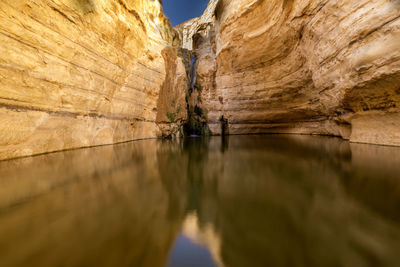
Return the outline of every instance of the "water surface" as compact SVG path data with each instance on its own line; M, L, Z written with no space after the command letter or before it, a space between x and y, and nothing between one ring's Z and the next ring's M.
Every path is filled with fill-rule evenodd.
M304 136L266 135L262 136L234 136L224 139L217 137L206 139L194 138L178 141L146 140L118 145L78 150L0 162L0 266L27 266L31 267L62 266L135 266L139 267L222 266L228 267L265 266L400 266L400 148L354 144L334 138Z

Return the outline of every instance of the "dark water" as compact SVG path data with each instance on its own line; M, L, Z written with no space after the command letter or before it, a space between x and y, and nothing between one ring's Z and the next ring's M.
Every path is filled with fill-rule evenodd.
M136 266L140 267L217 266L233 267L262 266L400 266L400 148L354 144L332 138L300 136L234 136L227 139L216 138L206 139L194 138L177 142L156 140L142 141L119 145L72 151L10 161L0 163L0 267L16 266L43 267L52 266Z

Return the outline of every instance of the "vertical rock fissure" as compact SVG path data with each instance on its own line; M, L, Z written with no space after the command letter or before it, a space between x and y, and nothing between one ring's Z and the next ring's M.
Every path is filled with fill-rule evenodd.
M187 21L175 27L181 39L181 45L187 73L188 83L188 90L186 94L187 104L188 120L186 124L185 131L187 135L199 135L220 134L219 121L215 113L210 114L210 97L216 95L215 88L216 90L215 78L212 78L216 71L215 41L215 9L220 0L211 0L208 5L202 16Z
M210 134L208 125L207 124L207 119L202 109L199 105L201 102L201 85L196 82L196 76L197 72L196 70L197 56L191 51L182 47L181 53L184 63L186 71L188 82L187 90L185 98L186 102L187 112L187 120L183 128L186 136L206 136Z
M196 56L192 53L191 54L191 58L190 75L190 83L191 81L190 88L191 92L193 92L196 80L196 64L197 60Z

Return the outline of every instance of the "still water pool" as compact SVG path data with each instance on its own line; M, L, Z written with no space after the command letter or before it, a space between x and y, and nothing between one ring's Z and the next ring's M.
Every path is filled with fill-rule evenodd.
M8 161L0 162L0 267L27 266L31 267L64 266L204 267L213 266L237 267L278 266L400 266L400 148L357 144L352 144L336 138L302 136L266 135L262 136L233 136L224 139L217 137L207 139L193 138L178 141L148 140L95 148L70 151Z

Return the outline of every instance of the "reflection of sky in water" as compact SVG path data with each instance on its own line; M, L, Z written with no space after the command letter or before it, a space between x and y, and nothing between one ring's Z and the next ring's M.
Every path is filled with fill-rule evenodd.
M215 266L223 267L221 256L221 241L212 224L200 225L199 219L197 214L194 210L186 215L182 225L182 231L179 236L172 251L169 267L192 266L198 266L202 267Z
M17 266L41 267L74 266L196 267L200 267L329 266L353 267L376 266L400 266L399 250L400 244L400 148L354 144L335 138L300 136L233 136L223 139L217 137L208 139L194 138L175 141L151 140L44 155L36 157L0 162L0 267Z
M171 267L211 267L215 266L212 259L211 255L208 250L199 245L196 244L189 239L183 235L179 235L174 248L171 254L170 262L168 266Z

